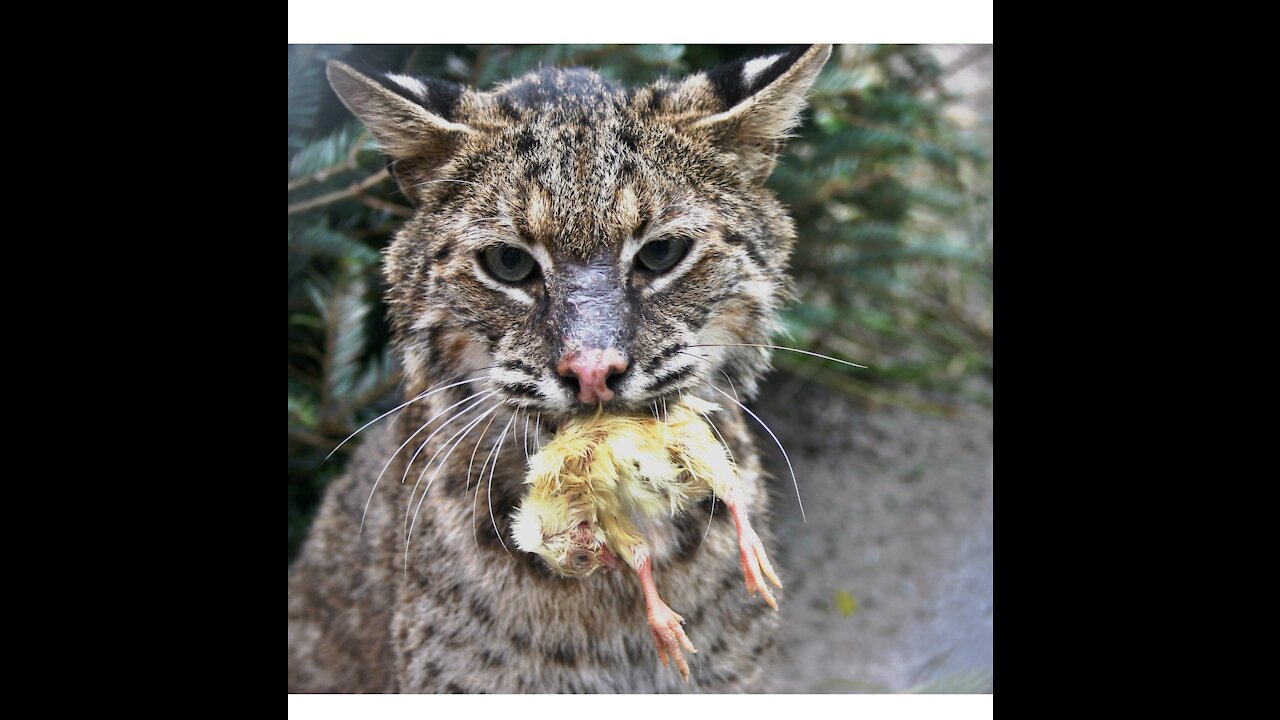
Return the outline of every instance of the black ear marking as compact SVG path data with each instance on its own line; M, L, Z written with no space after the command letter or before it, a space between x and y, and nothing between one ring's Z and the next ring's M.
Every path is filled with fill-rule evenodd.
M458 83L426 76L411 75L370 66L367 62L337 63L347 69L359 73L388 91L414 103L425 110L450 122L456 122L458 118L458 104L469 88Z
M769 176L791 130L799 123L807 92L830 56L832 49L830 45L795 46L765 57L735 60L704 75L695 75L684 83L681 89L696 107L702 107L707 114L688 123L690 130L703 133L713 142L737 155L740 160L738 171L754 183L763 183Z
M452 122L457 120L457 105L466 88L458 83L427 77L415 76L387 72L371 76L382 82L387 89L419 105L428 111Z
M767 86L783 74L801 57L807 52L812 45L797 45L774 54L755 58L741 58L722 65L707 74L707 79L726 110ZM749 67L755 71L749 73Z

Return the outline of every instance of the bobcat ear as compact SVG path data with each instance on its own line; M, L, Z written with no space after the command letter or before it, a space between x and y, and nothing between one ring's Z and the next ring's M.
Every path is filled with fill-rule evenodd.
M326 73L332 87L345 106L363 122L378 142L391 163L391 170L407 196L416 201L422 193L414 189L436 177L441 167L450 160L473 129L449 119L465 91L461 85L435 80L427 80L387 73L380 80L366 75L339 61L329 60Z
M692 131L708 133L716 143L741 157L745 174L762 184L769 176L791 130L798 124L800 113L806 103L805 96L831 54L831 44L798 46L774 55L749 60L741 59L723 65L705 75L694 75L681 89L712 101L694 104L712 108L714 112L692 120L688 126Z

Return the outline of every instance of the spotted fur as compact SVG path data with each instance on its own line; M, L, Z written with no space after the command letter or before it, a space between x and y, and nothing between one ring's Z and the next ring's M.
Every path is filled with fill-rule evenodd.
M777 617L742 589L734 527L721 507L708 526L711 500L684 516L643 529L653 546L656 578L668 604L685 617L699 652L689 686L656 664L637 580L625 572L599 573L583 581L563 580L511 542L509 515L519 499L525 463L521 444L545 441L560 421L584 409L556 360L582 347L617 347L628 368L610 382L613 412L654 413L684 392L716 399L706 385L731 375L737 392L750 397L770 363L767 349L692 347L720 343L767 343L788 288L787 261L795 236L793 223L764 182L799 114L805 93L830 53L830 46L807 46L636 89L617 87L588 69L544 69L483 92L435 80L363 73L333 61L327 73L336 92L378 139L403 190L418 207L383 257L390 317L406 374L406 399L450 378L487 376L482 382L443 391L409 406L400 420L367 440L348 473L331 488L290 579L290 690L309 691L549 692L741 691L753 689L770 657ZM769 544L768 501L753 441L736 409L715 418L742 471L741 491L764 541ZM539 269L525 282L505 283L484 267L483 251L506 244L528 253ZM688 254L666 273L648 272L635 259L646 243L667 239L688 244ZM415 432L426 420L479 391L495 393L442 432ZM426 496L412 483L447 446L455 446ZM503 436L504 446L477 483L476 467ZM408 504L419 505L412 543L404 543ZM402 444L375 494L369 495L379 470ZM451 437L491 407L492 413L459 440Z

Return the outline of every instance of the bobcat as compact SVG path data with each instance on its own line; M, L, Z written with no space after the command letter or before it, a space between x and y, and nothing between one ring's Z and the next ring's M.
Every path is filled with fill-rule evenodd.
M814 44L635 89L617 87L586 68L542 69L483 92L432 79L363 73L331 60L327 77L340 98L376 137L401 188L417 207L384 255L389 313L406 377L406 404L396 422L370 433L345 475L332 484L289 579L289 690L307 692L735 692L756 690L774 651L779 615L744 591L733 522L715 499L645 530L665 600L686 619L689 635L699 647L688 684L657 663L638 580L626 571L600 573L583 580L562 579L533 554L514 552L509 517L521 498L527 456L567 418L583 412L662 413L665 404L689 393L723 405L714 422L741 469L740 489L766 545L771 544L769 501L755 445L739 409L712 387L751 398L770 362L768 344L776 310L788 293L787 262L795 237L793 222L764 184L804 104L804 96L831 53L830 46Z

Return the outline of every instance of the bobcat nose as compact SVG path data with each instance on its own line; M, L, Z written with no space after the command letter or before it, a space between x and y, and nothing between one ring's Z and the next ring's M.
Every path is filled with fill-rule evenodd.
M591 404L610 401L614 396L614 392L607 384L613 376L625 373L629 363L617 349L584 349L566 353L556 366L557 373L572 383L576 378L577 390L577 397L582 403Z

